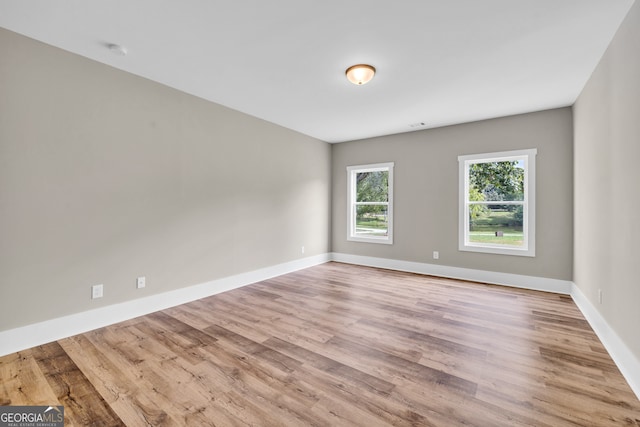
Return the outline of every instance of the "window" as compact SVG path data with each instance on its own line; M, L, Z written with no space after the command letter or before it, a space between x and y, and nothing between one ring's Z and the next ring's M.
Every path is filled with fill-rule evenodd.
M535 256L535 158L537 149L524 150L464 156L459 156L459 183L460 187L459 220L459 250L511 255Z
M393 192L393 163L378 164L347 167L348 181L348 240L355 241L392 244Z

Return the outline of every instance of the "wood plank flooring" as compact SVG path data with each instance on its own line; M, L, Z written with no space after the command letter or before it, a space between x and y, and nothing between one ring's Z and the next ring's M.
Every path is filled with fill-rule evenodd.
M328 263L0 358L0 405L65 405L66 426L451 426L640 426L640 403L571 299L565 296L333 263Z

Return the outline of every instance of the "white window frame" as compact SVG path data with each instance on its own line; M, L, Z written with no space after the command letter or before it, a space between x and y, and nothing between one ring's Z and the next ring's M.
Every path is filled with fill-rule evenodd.
M347 240L352 241L385 244L393 244L393 176L394 162L382 163L365 165L347 166L347 183L348 187L347 192L348 203L347 224ZM364 204L376 204L387 205L388 228L387 232L387 236L368 236L356 235L356 206ZM358 173L371 172L377 171L388 171L388 202L356 202L356 177Z
M536 191L535 187L536 179L536 149L519 150L459 156L459 250L495 254L535 257L535 199ZM469 188L469 165L477 163L484 163L510 161L518 161L522 160L524 164L524 200L513 202L506 201L500 202L480 202L486 204L506 204L523 205L523 227L524 243L522 247L509 247L502 245L497 245L469 242L469 208L470 204L468 200Z

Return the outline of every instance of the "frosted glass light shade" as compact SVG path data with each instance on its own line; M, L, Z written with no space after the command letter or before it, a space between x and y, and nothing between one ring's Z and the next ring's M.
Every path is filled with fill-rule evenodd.
M362 85L367 83L374 77L375 73L375 69L373 66L365 64L358 64L350 67L346 70L346 76L348 80L354 84L358 85Z

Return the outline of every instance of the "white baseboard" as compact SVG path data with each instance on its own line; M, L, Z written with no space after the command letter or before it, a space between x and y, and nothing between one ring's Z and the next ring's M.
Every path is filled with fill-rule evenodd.
M322 254L317 256L309 257L264 268L168 292L150 296L58 318L26 326L0 332L0 356L5 355L75 335L164 309L237 288L253 283L327 262L331 259L329 254Z
M544 291L569 295L571 291L572 282L563 280L505 273L479 270L431 264L370 257L332 252L331 257L333 261L381 268L429 275L501 285L519 288Z
M610 355L635 394L640 400L640 360L635 356L581 291L577 285L573 284L571 294L574 301Z

